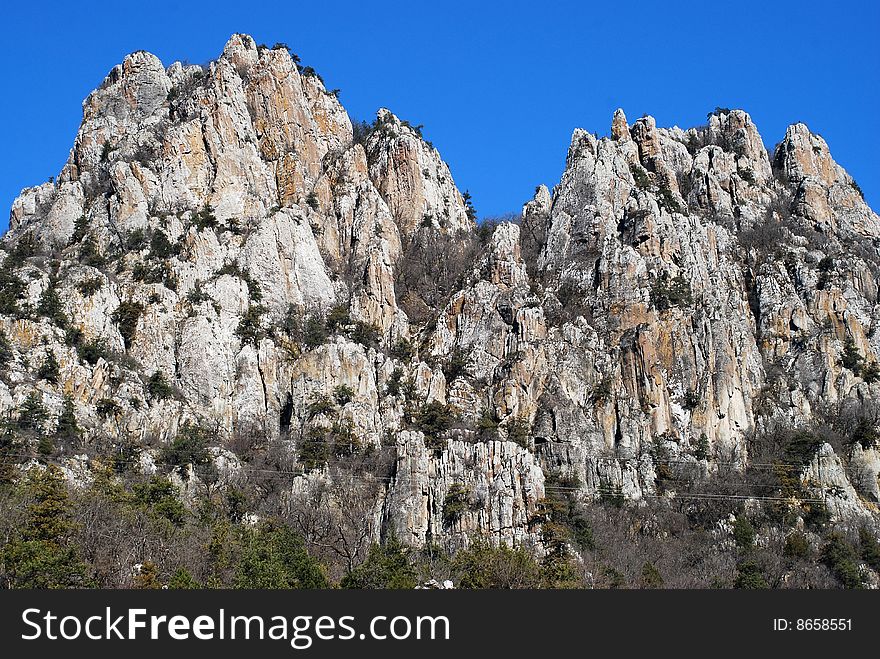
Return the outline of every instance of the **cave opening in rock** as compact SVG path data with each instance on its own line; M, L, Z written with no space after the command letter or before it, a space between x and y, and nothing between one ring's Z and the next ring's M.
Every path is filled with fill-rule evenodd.
M282 434L289 434L293 409L293 402L292 395L289 391L287 394L285 403L280 412L280 430Z

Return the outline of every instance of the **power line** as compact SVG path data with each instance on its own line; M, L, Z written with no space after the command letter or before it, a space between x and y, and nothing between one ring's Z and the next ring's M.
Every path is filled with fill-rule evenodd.
M654 494L641 492L640 498L673 499L759 501L790 502L794 500L803 503L825 503L825 499L760 495L755 494L710 493L675 492L671 494ZM352 474L347 474L345 480L369 484L375 484L379 482L401 486L423 486L427 482L403 479L397 476L381 476L375 475L368 477ZM592 493L601 496L622 496L621 490L611 486L603 485L590 489L579 487L546 485L542 488L546 492L563 492ZM295 478L304 476L309 472L274 469L264 469L246 466L241 466L232 476L242 472L250 474L266 474L272 479L291 481ZM665 479L667 481L691 486L693 481ZM115 462L129 465L139 463L139 460L128 459ZM743 487L761 488L767 486L743 483ZM28 454L20 457L35 457ZM825 487L822 494L825 495Z

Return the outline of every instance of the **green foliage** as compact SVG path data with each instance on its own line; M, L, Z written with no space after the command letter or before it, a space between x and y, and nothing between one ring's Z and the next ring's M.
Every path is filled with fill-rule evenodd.
M319 395L309 403L306 410L309 421L310 420L319 415L331 416L335 411L335 406L332 400L327 395Z
M875 422L869 418L863 417L858 422L853 432L852 443L859 443L864 450L869 450L876 447L880 441L880 432Z
M11 261L11 257L7 256L0 270L0 314L17 317L22 313L18 303L23 296L26 289L25 283L17 274Z
M855 192L859 195L862 200L864 200L864 195L863 191L857 182L853 178L849 184Z
M219 224L214 212L214 210L210 205L206 204L203 208L192 216L193 221L199 231L202 231L209 228L216 228Z
M237 588L260 589L310 589L327 587L328 583L319 563L309 555L301 538L288 526L273 522L263 522L257 528L241 528L241 548L233 579L233 585Z
M307 196L306 201L307 204L312 210L317 211L319 210L319 201L317 196L314 191L310 191Z
M872 362L868 363L862 367L861 376L864 381L868 384L872 384L880 380L880 364L873 360Z
M138 572L133 579L133 588L141 590L156 590L164 588L159 577L158 566L153 562L147 559L140 567Z
M324 432L318 428L309 428L305 433L299 445L298 459L306 471L310 471L323 468L328 462L330 455L330 448Z
M832 532L828 537L821 553L821 561L826 565L845 588L850 589L859 589L864 587L863 579L859 567L859 555L855 548L851 545L841 533Z
M412 564L409 549L400 543L393 535L382 545L375 544L371 546L366 560L355 568L343 578L340 584L341 588L356 589L413 589L417 584L415 568Z
M835 266L835 262L833 257L829 255L826 255L819 261L818 266L818 271L825 273L829 272L833 270Z
M880 543L868 528L862 527L859 532L860 553L861 557L868 565L871 569L880 574Z
M443 448L443 436L456 419L450 407L435 401L433 401L422 406L416 414L415 419L416 428L425 434L427 447L437 450Z
M680 274L671 279L664 271L653 283L650 290L650 299L653 306L659 311L664 311L675 307L690 306L693 302L691 287L688 281Z
M625 576L617 569L611 566L606 566L603 571L603 575L607 581L607 585L608 589L622 589L626 587L627 583Z
M106 265L107 259L99 249L97 244L93 238L89 237L84 239L80 244L79 251L79 259L82 264L100 269Z
M88 230L88 219L85 215L81 215L74 223L74 231L71 237L70 242L71 245L78 243L84 238Z
M708 437L705 433L701 433L696 445L694 456L699 460L705 460L709 458L711 449Z
M423 131L424 125L422 124L415 125L411 124L408 120L401 120L401 125L405 127L410 129L418 135L418 137L423 139Z
M324 322L318 315L311 315L306 319L303 331L303 341L308 348L315 348L326 343L328 337L328 333Z
M485 542L477 542L466 549L458 551L453 560L453 565L461 575L456 587L464 589L536 589L544 586L544 580L541 568L532 555L523 548L511 548L504 546L494 547Z
M595 548L595 540L592 528L577 497L580 484L577 478L550 471L545 478L545 498L539 501L530 524L540 524L542 541L549 555L555 556L560 561L568 555L568 543L572 542L584 549L591 550Z
M147 482L134 485L132 491L134 503L159 518L165 519L176 527L182 527L186 520L187 510L177 497L172 483L165 477L154 476Z
M231 261L224 264L217 272L217 276L228 275L238 278L246 284L251 302L261 302L263 295L259 283L254 280L250 273L239 267L237 263Z
M147 245L147 233L143 227L139 227L129 232L125 237L125 249L132 252L141 252Z
M661 187L658 191L657 196L660 206L670 213L687 214L687 207L681 204L676 196L669 187Z
M47 350L46 356L43 362L37 372L37 378L53 384L57 384L60 373L59 364L54 354L51 350Z
M12 247L9 253L12 258L14 263L21 263L27 259L38 254L40 243L33 232L28 232L19 237Z
M395 367L386 383L386 393L388 396L397 397L401 392L404 372L400 367Z
M374 325L365 323L361 321L356 321L353 325L349 333L349 338L353 341L368 348L377 346L379 339L379 329Z
M471 222L477 222L477 213L474 206L472 201L472 197L468 190L461 194L465 207L466 214L468 218Z
M523 448L528 449L530 446L530 440L531 428L527 417L519 416L508 421L507 426L507 440L515 443Z
M172 257L175 253L175 248L164 231L157 229L152 234L150 241L150 258L165 259Z
M267 309L263 305L255 304L250 304L246 313L240 319L237 327L235 333L242 343L252 343L256 345L265 335L265 331L262 323L262 319Z
M804 523L809 528L818 531L823 529L831 523L831 517L827 507L823 502L811 503L808 506L804 506L806 513L804 517Z
M813 457L821 444L821 440L810 432L806 431L798 431L788 438L784 448L784 456L788 462L804 465L808 463Z
M131 441L124 440L116 445L110 457L110 467L112 471L118 474L124 474L138 463L139 452L136 444Z
M351 323L351 321L347 306L343 305L337 305L331 309L326 318L325 324L327 332L332 333L330 334L336 333Z
M738 169L737 174L746 182L752 185L756 185L757 181L754 172L751 168L745 168L743 169Z
M107 345L102 339L95 338L84 343L79 343L76 347L76 354L85 362L93 366L97 364L99 360L108 358Z
M449 527L454 525L461 519L462 515L470 509L470 500L471 494L468 488L460 483L453 483L449 488L444 498L442 515L444 527Z
M466 354L460 347L455 347L442 366L442 370L445 378L448 385L461 376L465 375L469 360Z
M730 114L732 109L725 107L718 107L716 106L714 110L708 113L707 114L707 121L711 119L711 117L718 115L725 114Z
M368 348L377 346L379 341L379 331L376 326L359 321L352 321L347 305L337 305L330 310L324 318L317 312L309 314L304 323L301 339L309 349L325 344L329 335L344 334L352 340ZM298 322L294 322L292 329L299 331Z
M87 278L82 280L75 285L77 289L84 298L89 298L99 291L103 286L103 278L95 276L97 277Z
M247 512L248 498L244 492L236 488L232 487L227 489L226 496L226 504L229 518L233 521L237 523L241 522Z
M33 432L37 433L42 432L44 425L48 418L48 413L42 402L42 397L38 391L32 390L19 407L17 416L16 425L19 430Z
M193 577L184 567L179 567L172 575L168 583L168 589L173 590L190 590L201 589L202 585L197 581Z
M687 390L684 394L682 402L682 407L687 410L694 410L700 405L701 401L699 393L694 390Z
M744 514L740 514L736 518L733 525L733 535L736 545L740 550L747 551L753 549L755 544L756 532L751 522Z
M847 336L844 342L844 347L841 359L841 363L843 367L848 369L858 376L860 374L864 360L851 336Z
M333 425L331 430L332 446L334 455L339 456L349 456L354 455L362 451L363 447L360 441L354 431L354 426L350 420L337 420Z
M54 282L50 282L49 286L42 292L37 308L38 314L50 320L62 329L67 326L68 320L63 310L63 305L59 296Z
M403 338L399 338L391 348L390 355L394 358L404 362L409 362L412 358L414 352L412 343L407 339Z
M367 122L362 120L352 122L353 144L360 144L365 147L370 136L374 128Z
M144 307L141 303L128 300L121 302L111 315L111 321L116 324L123 339L126 350L130 349L135 338L138 324L140 317L144 311Z
M635 164L630 164L630 170L636 184L639 189L648 189L650 186L650 179L646 170L641 165Z
M786 537L783 552L786 557L794 559L804 560L809 558L812 552L809 542L805 534L799 531L794 531Z
M647 589L656 589L663 588L664 584L664 580L661 574L655 565L650 562L646 562L643 566L641 572L641 587Z
M741 562L737 566L737 575L734 583L734 587L740 589L766 589L769 587L766 581L759 565L753 560L746 560Z
M602 404L608 401L613 393L612 386L612 381L610 377L604 376L593 388L591 395L591 400L597 404Z
M206 430L186 421L170 444L163 448L160 455L160 462L171 467L183 467L191 465L197 468L212 465L208 447L210 436Z
M156 263L137 263L132 270L132 279L150 284L161 284L171 290L176 290L177 286L177 279L172 268L167 261L163 261Z
M115 400L108 398L101 398L96 405L96 411L99 416L103 418L107 418L113 416L115 416L121 412L121 407Z
M323 83L323 80L313 67L309 66L305 66L300 68L300 72L303 77L313 77L317 79Z
M483 409L477 421L476 426L478 437L481 441L491 441L497 439L500 421L494 411L490 409Z
M203 290L202 281L197 281L192 289L187 294L187 301L194 305L204 303L212 300L211 296Z
M56 467L51 466L45 470L32 469L21 487L29 499L25 522L21 528L15 529L11 537L0 549L0 586L10 588L51 589L88 586L87 570L69 540L74 529L70 519L70 503L62 474Z
M156 370L150 377L146 385L147 391L150 397L155 400L164 400L173 397L174 392L173 388L162 371Z
M79 428L75 413L73 398L69 395L65 395L63 399L62 410L58 420L55 436L60 440L70 442L74 442L79 440L81 436L81 429Z
M343 406L352 401L354 396L354 392L349 386L342 384L335 387L334 392L334 397L337 403L341 406Z
M0 329L0 370L5 369L13 359L14 355L11 343L4 330Z

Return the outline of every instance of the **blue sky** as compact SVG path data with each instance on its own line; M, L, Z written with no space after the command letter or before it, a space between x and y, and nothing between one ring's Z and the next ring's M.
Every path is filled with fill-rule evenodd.
M371 119L382 105L423 129L447 161L460 188L470 190L481 217L517 211L539 183L558 183L572 129L580 127L606 135L615 107L623 107L630 121L648 112L662 125L700 125L715 106L742 107L751 113L769 149L781 139L788 124L802 120L827 140L836 159L857 179L874 209L880 208L880 179L874 159L880 150L880 132L872 126L880 95L880 2L751 1L626 3L603 2L432 2L229 2L217 0L209 3L91 3L53 2L8 3L4 10L6 28L0 44L5 101L0 107L0 134L4 156L0 161L0 229L5 229L11 203L22 187L38 184L57 174L67 157L80 120L82 100L128 52L144 48L158 55L167 66L179 58L201 64L217 56L232 32L247 32L263 43L284 42L321 73L329 88L341 88L341 100L353 118Z

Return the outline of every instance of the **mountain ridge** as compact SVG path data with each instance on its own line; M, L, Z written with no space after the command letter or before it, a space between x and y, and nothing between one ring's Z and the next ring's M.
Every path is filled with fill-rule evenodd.
M175 63L168 67L144 50L128 56L83 103L83 122L58 181L26 189L14 203L5 237L0 325L8 347L0 387L0 405L17 429L12 454L60 464L80 486L91 481L105 454L124 450L141 475L166 474L191 506L205 481L197 467L212 464L217 488L253 487L254 514L308 500L342 471L370 481L366 538L397 537L406 545L466 547L478 536L551 554L552 492L573 491L582 503L621 499L636 505L706 499L712 479L740 474L737 490L717 493L758 504L784 500L802 528L819 499L832 525L877 528L880 494L877 428L880 221L820 137L793 123L771 157L747 112L717 108L702 127L660 129L649 115L630 123L621 109L614 113L609 138L574 129L560 183L536 188L518 223L481 224L438 153L412 125L381 108L372 126L354 125L334 94L284 46L260 47L248 35L234 35L207 69ZM198 442L211 458L169 464L166 451L182 439ZM798 470L798 479L754 480L754 472L771 463ZM250 478L260 469L289 475L279 494ZM37 427L22 426L23 413L39 403L44 409ZM78 428L75 438L60 436L65 408ZM52 446L39 450L39 435L55 436Z

